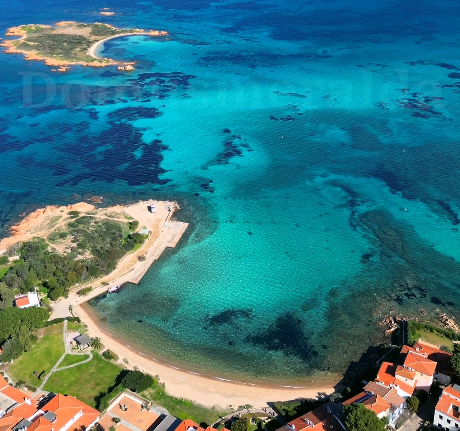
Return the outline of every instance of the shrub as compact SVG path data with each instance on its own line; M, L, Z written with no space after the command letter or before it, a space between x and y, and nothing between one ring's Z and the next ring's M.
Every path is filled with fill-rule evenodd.
M8 263L9 261L8 256L3 255L1 256L0 257L0 265L3 265Z
M129 371L123 378L121 383L124 387L133 391L139 393L151 387L154 382L153 378L149 375L136 370L132 371Z
M102 354L102 355L105 359L110 360L117 361L119 357L115 353L110 350L106 349Z
M415 413L418 411L420 402L419 403L419 399L414 395L414 396L408 398L406 401L408 409L412 412Z
M88 294L92 291L92 287L90 286L83 288L77 291L77 294L80 296L84 296Z
M248 418L240 418L233 422L231 426L231 431L248 431L249 427L249 422Z

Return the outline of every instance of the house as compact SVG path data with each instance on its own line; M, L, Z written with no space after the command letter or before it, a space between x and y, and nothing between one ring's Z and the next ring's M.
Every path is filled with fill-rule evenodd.
M454 430L460 428L460 386L454 384L445 388L442 393L435 408L433 423L433 425L437 426L442 429L449 430Z
M415 373L411 373L406 370L402 366L387 362L382 362L381 366L375 379L375 382L396 389L398 395L405 399L406 399L414 394L416 382L415 377Z
M362 403L367 409L372 411L381 419L387 417L389 425L393 425L401 415L404 410L405 404L405 399L398 395L397 390L395 389L376 382L370 382L364 387L364 391L343 403L344 406L355 403Z
M156 212L156 208L154 204L149 204L147 207L149 212L151 213L155 213Z
M346 429L342 421L342 405L329 401L329 402L317 408L312 411L297 418L291 421L286 425L276 430L278 431L345 431Z
M382 384L396 389L398 394L405 399L413 395L416 390L422 390L429 392L434 379L437 363L424 355L408 346L404 346L401 352L407 352L400 355L400 364L395 364L387 362L382 362L381 366L377 374L375 381Z
M38 295L36 292L29 292L29 293L15 297L15 306L22 309L22 308L26 308L36 306L40 307L40 303Z
M80 350L83 350L89 347L92 341L90 337L88 335L84 334L74 338L74 339L78 346Z
M437 363L433 380L445 385L450 385L452 374L452 369L450 362L452 355L450 353L440 350L440 346L425 342L420 339L412 347L404 345L401 351L401 356L407 355L408 351L412 351L418 353Z
M99 417L99 412L75 398L69 395L65 396L60 394L55 395L42 407L38 406L39 400L29 398L23 393L22 401L15 404L8 408L6 412L0 419L0 429L3 431L17 431L21 430L34 431L65 431L77 429L88 429L96 423Z

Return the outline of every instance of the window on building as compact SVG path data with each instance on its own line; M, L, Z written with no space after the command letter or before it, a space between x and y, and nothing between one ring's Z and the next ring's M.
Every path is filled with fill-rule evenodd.
M443 417L442 415L441 415L439 415L439 419L441 419L442 421Z
M458 423L455 423L455 427L458 428L459 427Z
M449 419L447 419L447 423L450 424L451 422L451 420Z

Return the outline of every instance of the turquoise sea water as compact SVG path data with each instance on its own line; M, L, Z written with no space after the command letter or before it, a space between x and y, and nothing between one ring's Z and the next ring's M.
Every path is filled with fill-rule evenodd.
M109 40L98 52L112 58L138 61L135 73L119 73L115 68L97 69L74 67L67 74L55 74L39 62L25 62L20 55L1 55L0 150L2 154L0 182L0 217L4 231L23 212L46 204L67 203L102 195L105 205L154 197L177 199L182 208L176 218L192 223L181 244L152 267L139 286L126 286L122 291L91 303L109 331L147 354L178 367L215 376L257 383L304 384L310 375L341 372L371 344L385 340L377 319L389 313L419 316L421 308L433 315L438 309L459 318L457 293L460 285L460 187L459 114L460 70L458 16L460 7L455 1L380 2L348 1L308 2L232 1L210 2L205 0L138 2L127 7L123 2L47 2L46 12L37 2L23 1L12 6L0 5L2 33L10 26L30 22L47 24L62 20L109 22L117 26L167 30L171 37L157 40L142 35ZM100 7L110 7L118 14L104 18L97 13Z

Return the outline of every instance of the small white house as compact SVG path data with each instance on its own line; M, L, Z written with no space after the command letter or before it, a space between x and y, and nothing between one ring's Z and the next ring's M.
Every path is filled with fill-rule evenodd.
M449 430L454 430L460 428L460 386L454 384L445 388L436 406L434 417L433 424L442 429Z
M38 295L36 292L29 292L29 293L15 297L15 303L16 307L21 308L26 308L36 306L40 307L40 303Z

